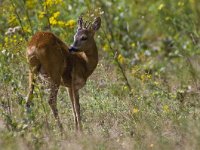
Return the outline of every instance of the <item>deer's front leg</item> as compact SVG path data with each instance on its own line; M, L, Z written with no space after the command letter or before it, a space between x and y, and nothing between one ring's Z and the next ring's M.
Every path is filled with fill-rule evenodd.
M76 115L77 122L76 120L77 124L77 126L76 124L78 131L82 131L82 126L81 122L80 109L79 97L79 93L78 90L74 90L76 91L73 91L74 103Z
M57 95L59 87L59 85L52 83L51 82L50 89L50 94L49 101L48 101L51 108L54 116L59 127L62 133L63 130L63 127L58 114L57 103Z
M75 129L78 130L78 126L76 114L75 107L74 100L72 92L72 88L68 88L68 92L72 105L73 113L74 117Z
M69 94L72 104L74 117L75 127L77 131L82 131L82 126L81 122L80 109L79 97L79 93L78 90L74 90L73 88L69 88L68 90Z

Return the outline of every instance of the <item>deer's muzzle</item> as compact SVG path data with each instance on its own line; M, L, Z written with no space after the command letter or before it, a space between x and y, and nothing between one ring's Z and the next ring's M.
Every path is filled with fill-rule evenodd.
M74 52L78 51L78 48L74 47L75 46L70 46L69 49L70 52Z

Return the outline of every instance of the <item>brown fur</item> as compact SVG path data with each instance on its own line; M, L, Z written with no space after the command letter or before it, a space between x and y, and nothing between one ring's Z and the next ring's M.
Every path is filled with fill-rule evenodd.
M35 80L35 75L41 74L44 77L49 79L50 85L50 91L49 104L58 123L60 129L62 129L62 125L58 115L58 112L56 104L57 94L60 84L68 88L68 92L72 103L75 123L76 129L80 131L81 130L80 107L79 100L79 96L78 92L86 83L87 78L90 76L96 67L98 62L98 55L97 48L95 42L93 38L95 30L90 29L82 29L81 27L81 31L77 31L77 39L83 34L88 36L88 40L85 46L80 45L81 52L69 53L68 46L52 33L50 32L38 32L33 36L28 44L27 52L27 56L30 67L29 76L29 93L28 93L26 106L30 107L32 96L33 98L33 92Z

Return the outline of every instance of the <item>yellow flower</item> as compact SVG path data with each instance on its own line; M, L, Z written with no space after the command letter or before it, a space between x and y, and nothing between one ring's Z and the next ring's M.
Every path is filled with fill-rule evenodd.
M49 21L51 25L56 25L57 24L57 20L53 17L51 17L50 16Z
M106 43L103 47L103 51L108 52L109 50L109 45L107 44Z
M141 78L142 81L146 81L150 79L151 79L151 75L146 73L144 74L142 74L140 78Z
M60 12L58 11L54 13L53 16L55 18L57 18L60 14Z
M189 0L191 4L195 4L195 0Z
M178 6L181 6L179 7L184 6L184 2L179 1L178 4Z
M23 41L23 38L22 37L18 40Z
M131 45L132 48L133 46L133 48L137 45L133 42Z
M163 108L164 113L165 112L169 112L169 106L168 105L164 105Z
M167 21L170 20L170 17L165 17L166 22Z
M135 114L139 112L139 109L137 108L133 108L133 111L132 109L133 114Z
M67 21L67 23L65 25L70 28L74 28L74 27L76 23L76 21L71 19L72 20Z
M128 90L128 86L123 86L123 90L126 91Z
M6 44L7 42L8 44L9 39L10 38L6 37L4 39Z
M155 81L154 84L155 85L157 85L155 86L159 85L159 82Z
M57 4L62 3L62 0L45 0L44 4L47 6L51 6Z
M48 6L52 6L53 4L53 0L45 0L45 4Z
M58 21L58 25L62 27L64 27L65 23L62 21Z
M29 26L25 26L24 29L25 32L30 33L31 33L31 28L30 30Z
M163 9L165 5L164 4L160 4L158 8L158 10L162 10Z
M37 1L33 0L26 0L26 8L31 9L35 8L37 3Z
M107 34L107 37L110 41L112 38L110 34Z
M132 68L131 72L133 76L137 74L140 70L139 66L137 65L136 65Z
M123 64L125 61L125 59L120 53L117 58L120 63Z
M58 4L64 2L61 0L54 0L55 2L53 3Z
M151 79L151 75L150 74L146 74L147 78L150 79Z
M45 12L41 12L43 11L39 12L38 18L40 19L44 18Z
M17 24L17 20L16 16L12 14L13 15L10 15L8 20L8 24Z

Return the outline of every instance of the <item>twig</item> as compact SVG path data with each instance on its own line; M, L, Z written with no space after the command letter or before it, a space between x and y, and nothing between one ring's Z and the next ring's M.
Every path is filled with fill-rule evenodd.
M46 13L45 16L47 18L48 24L48 28L51 32L51 26L49 18L49 14L48 7L46 4L46 0L45 1L45 8L44 8Z
M119 61L117 56L119 55L120 54L118 49L113 48L110 43L112 42L110 41L112 40L115 44L115 40L114 35L112 30L113 30L111 26L109 25L110 23L109 21L112 19L108 18L105 14L105 19L106 25L110 34L111 35L111 40L107 39L109 38L106 36L106 33L104 29L102 28L103 31L106 39L109 44L110 49L111 49L113 54L116 55L114 58L115 62L116 62L119 69L120 69L120 73L121 72L124 79L125 83L127 86L130 92L131 92L132 89L131 84L130 84L125 72L125 69L124 69ZM99 2L101 2L101 6L105 8L105 7L101 1Z
M18 13L14 2L12 1L14 0L10 0L11 2L12 7L13 5L14 11L14 12L18 20L22 30L23 34L22 34L25 40L28 41L28 39L26 35L23 33L25 33L23 25L20 17Z
M28 11L25 6L25 0L23 0L23 7L25 11L29 24L29 25L31 29L31 33L33 36L33 28L30 18Z
M106 33L104 29L102 29L104 34L105 38L109 44L110 49L111 49L113 54L115 55L114 59L117 64L117 65L120 70L125 81L125 83L131 92L132 88L125 73L125 71L120 62L119 61L117 55L118 57L119 53L118 49L114 49L111 45L110 42L111 44L111 42L106 35ZM112 31L110 32L112 40L114 41L114 39ZM106 18L105 20L107 20Z

